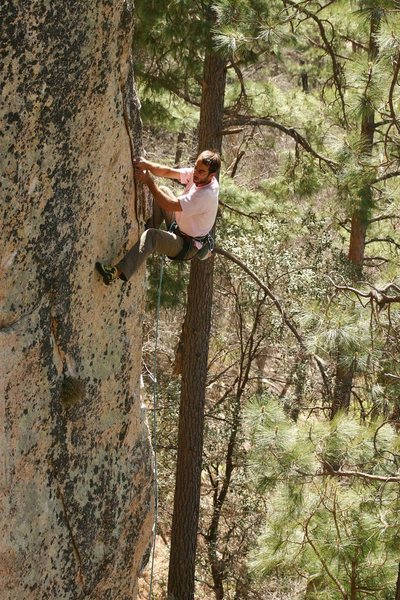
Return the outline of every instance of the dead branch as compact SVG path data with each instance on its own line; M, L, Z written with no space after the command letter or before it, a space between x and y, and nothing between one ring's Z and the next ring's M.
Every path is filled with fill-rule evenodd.
M326 478L328 474L329 476L344 477L352 477L364 479L368 481L380 481L385 483L392 482L400 482L400 475L377 475L360 471L346 470L341 469L335 470L330 464L323 460L324 470L320 472L310 473L304 472L298 468L297 471L300 477L319 477Z
M240 94L235 103L237 105L235 106L240 106L242 99L244 99L244 104L247 104L247 94L244 79L243 74L237 63L235 62L233 58L231 58L231 64L235 72L240 84Z
M241 160L245 154L245 150L241 150L237 155L232 166L231 174L230 177L233 179L235 177L239 164ZM231 167L231 166L229 167L230 169Z
M396 171L390 172L383 175L377 178L373 181L372 180L371 185L375 184L376 183L384 181L395 177L400 176L400 170L398 170Z
M364 263L367 264L367 263L372 267L379 267L384 264L389 262L389 260L383 257L377 256L366 256L364 259Z
M389 215L380 215L376 217L372 218L368 220L368 224L373 224L371 223L379 222L385 220L399 219L400 217L399 215L391 214Z
M397 248L400 248L400 244L390 237L385 237L387 238L370 238L372 239L366 241L365 244L366 245L373 243L384 242L384 243L388 243L393 245Z
M237 134L243 132L244 128L245 127L238 127L234 128L230 128L224 129L221 131L221 135L230 135Z
M280 302L264 282L244 263L237 257L229 252L217 246L213 249L215 253L224 256L239 266L243 270L253 279L272 301L280 313L283 321L293 334L304 352L307 352L305 344L295 326L291 321L282 306Z
M352 471L338 470L339 471L333 470L329 470L329 474L340 477L354 477L364 479L371 481L392 482L400 482L400 476L394 475L376 475L368 473L356 471Z
M400 287L393 283L389 283L383 288L377 288L371 285L373 284L367 284L372 288L368 291L363 291L348 285L339 285L334 282L331 277L327 277L336 290L347 291L355 294L359 299L364 298L369 299L368 303L375 303L381 310L386 304L390 304L400 302Z
M325 163L334 171L339 166L337 162L318 153L311 145L305 137L300 134L297 130L292 127L288 127L268 117L262 117L239 114L233 112L233 113L228 114L225 124L227 128L234 126L247 125L266 126L278 129L293 139L308 152L317 159Z
M259 221L261 215L256 213L246 213L225 203L220 200L219 205L241 216L254 220Z
M388 378L392 379L396 381L400 381L400 376L394 374L388 373L384 373L384 376Z

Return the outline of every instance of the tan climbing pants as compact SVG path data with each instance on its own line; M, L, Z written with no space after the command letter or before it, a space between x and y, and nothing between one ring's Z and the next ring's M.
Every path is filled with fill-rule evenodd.
M153 217L147 224L152 226L144 232L136 243L127 253L120 262L116 265L123 275L124 279L128 280L136 270L140 267L150 254L154 252L166 256L173 257L178 255L183 248L184 242L182 238L174 233L158 229L164 220L168 228L174 220L175 216L173 212L164 211L154 201L153 213ZM171 190L167 186L162 186L161 189L170 195L174 196Z

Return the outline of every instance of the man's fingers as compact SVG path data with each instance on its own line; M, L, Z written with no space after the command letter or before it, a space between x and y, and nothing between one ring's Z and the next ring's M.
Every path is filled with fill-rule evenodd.
M135 178L144 183L144 182L148 181L149 177L149 175L147 171L135 168L134 170Z
M137 159L133 159L133 161L132 161L135 168L138 168L142 170L146 168L146 164L144 159L141 157Z

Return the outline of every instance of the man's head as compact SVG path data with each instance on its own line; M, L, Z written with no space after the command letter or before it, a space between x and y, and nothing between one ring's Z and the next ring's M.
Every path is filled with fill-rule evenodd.
M219 153L217 152L206 150L199 155L196 160L193 178L194 181L197 185L206 184L210 182L214 176L219 170L221 165L221 161Z

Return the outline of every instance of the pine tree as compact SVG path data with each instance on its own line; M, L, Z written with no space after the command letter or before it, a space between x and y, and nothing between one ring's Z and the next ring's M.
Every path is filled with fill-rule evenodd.
M273 574L291 574L295 579L299 573L308 581L305 597L309 599L338 598L354 600L372 595L377 599L394 597L397 576L398 530L398 484L400 480L397 474L398 448L395 431L390 423L372 421L368 427L363 427L354 419L341 415L329 422L306 419L295 425L286 419L282 411L272 399L262 398L254 402L248 415L254 429L253 467L261 490L269 490L271 506L265 531L253 558L254 569L263 577Z
M200 498L203 446L204 412L205 387L207 375L207 363L213 289L213 259L203 262L194 260L191 264L186 313L182 337L183 352L182 375L182 384L178 438L178 449L173 519L171 534L171 550L167 597L178 600L194 598L194 580ZM198 152L208 149L221 150L222 138L221 134L224 103L226 71L226 61L215 53L209 41L205 49L203 80L203 89L201 103L199 129ZM212 11L207 11L207 21L210 28L213 22Z

